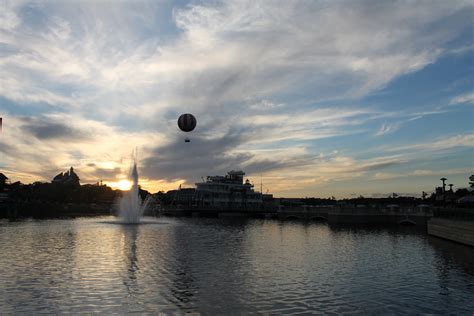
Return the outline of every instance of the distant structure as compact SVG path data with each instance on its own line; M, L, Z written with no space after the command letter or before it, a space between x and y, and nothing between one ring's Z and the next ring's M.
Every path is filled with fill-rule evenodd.
M79 186L80 184L79 179L80 181L80 179L74 171L73 167L71 167L70 170L63 173L62 172L57 175L53 178L52 183L62 184L66 185Z
M457 202L463 204L467 204L473 206L474 206L474 175L471 175L469 178L469 185L471 190L470 191L468 194L460 198Z
M7 179L8 181L8 177L6 177L3 173L0 173L0 188L3 188L5 186Z
M445 183L447 179L447 178L444 177L439 180L441 180L443 184L442 188L443 194L445 192L446 184Z
M436 187L435 190L435 201L442 204L445 203L455 203L458 198L453 189L454 184L448 184L449 188L449 190L446 189L446 184L447 178L444 177L440 179L442 182L442 186L440 187Z
M175 195L173 203L186 206L192 206L198 208L208 208L231 209L235 210L242 209L251 209L258 210L262 208L263 196L261 192L254 191L253 186L248 179L244 181L245 172L241 171L237 171L231 170L224 176L209 176L202 182L196 183L196 188L180 188L174 192L170 191Z
M254 191L253 186L248 179L244 183L243 178L245 174L243 171L236 171L232 170L225 176L208 176L205 182L196 183L196 192L195 201L198 205L219 207L240 208L244 208L248 207L253 208L260 208L262 204L262 194Z
M422 199L425 200L428 194L429 193L427 193L424 191L422 191Z
M7 178L3 173L0 173L0 184L4 184L3 185L7 182L5 181L8 180L8 176Z

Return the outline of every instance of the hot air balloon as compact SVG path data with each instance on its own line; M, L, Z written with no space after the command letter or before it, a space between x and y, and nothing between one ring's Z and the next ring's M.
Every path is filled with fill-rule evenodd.
M197 120L196 122L196 118L191 114L187 113L181 115L178 120L178 127L184 132L189 132L193 131L196 126ZM186 138L184 142L190 142L190 138Z

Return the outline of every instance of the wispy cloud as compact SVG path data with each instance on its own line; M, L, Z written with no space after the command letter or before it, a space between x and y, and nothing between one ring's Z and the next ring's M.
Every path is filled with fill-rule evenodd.
M375 135L378 136L382 136L386 134L392 133L396 131L400 128L401 123L399 122L395 122L397 123L383 123L382 125Z
M384 154L396 148L362 158L351 152L331 153L332 148L313 149L331 139L334 149L350 147L360 139L373 139L396 131L409 119L419 119L437 109L414 109L397 116L397 110L360 101L407 74L413 74L458 49L460 55L468 48L451 46L463 31L472 26L471 15L473 4L464 1L425 3L382 2L374 6L372 2L242 1L191 2L180 5L164 1L76 3L15 1L3 3L0 15L0 81L1 113L7 125L0 141L5 155L2 164L21 179L32 174L44 179L72 164L81 169L82 178L93 181L97 176L113 182L126 174L129 154L136 145L140 148L144 163L142 173L144 183L162 186L195 181L200 176L240 167L251 173L264 172L276 182L275 186L282 190L285 182L275 173L284 172L295 189L363 175L373 171L405 163L405 159ZM198 118L198 128L191 143L185 148L174 121L181 112L193 112ZM427 147L420 145L400 145L398 150L431 150L464 146L473 139L460 135L458 139L445 140ZM453 97L452 103L472 102L472 95Z
M344 4L322 5L318 3L261 3L231 2L189 5L174 10L175 24L183 32L174 41L160 41L161 32L145 38L137 45L137 38L143 30L141 25L133 22L134 14L145 22L151 18L138 7L128 3L117 3L111 15L103 5L90 6L85 3L73 10L67 5L46 5L29 8L40 16L50 12L36 31L30 28L29 21L22 23L9 23L2 34L2 41L17 52L6 56L1 60L6 79L2 95L19 102L45 102L79 107L87 111L92 107L99 111L112 108L117 111L132 101L138 107L155 99L155 109L171 106L184 107L192 101L194 108L206 109L231 102L241 102L242 95L256 99L274 95L292 93L296 84L303 93L324 98L345 95L362 96L383 86L398 76L415 71L434 61L442 52L440 45L456 34L456 25L433 31L420 42L420 26L462 11L463 5L444 5L440 3L429 8L419 3L413 8L387 3L374 7L364 4L350 5ZM22 21L21 6L7 9L12 19ZM52 82L64 83L71 86L63 90ZM378 17L371 20L375 27L365 21L368 15ZM335 84L340 77L345 77L344 83ZM114 104L113 100L120 100L121 105Z
M474 92L471 92L460 95L459 95L451 99L452 100L448 103L451 105L461 104L466 103L474 103Z
M445 176L447 177L458 174L467 175L473 171L471 168L454 168L450 169L431 170L423 169L419 169L409 172L396 172L398 173L390 172L378 172L374 174L374 179L379 180L389 180L406 177L424 177L441 176Z
M390 152L403 151L416 152L427 151L431 151L431 152L448 150L460 147L470 148L474 147L474 134L462 134L448 137L444 137L427 141L420 143L405 145L398 146L392 145L389 147L385 147L385 151Z
M146 148L149 141L162 141L162 134L124 132L100 122L58 113L32 118L16 117L7 117L0 139L0 147L3 153L2 160L2 167L6 169L15 180L27 181L34 175L35 180L49 181L52 176L72 165L79 170L81 178L84 182L95 182L99 179L108 180L127 175L130 159L131 151L135 145L141 148ZM132 144L132 146L126 146L122 144ZM27 179L24 175L30 175Z

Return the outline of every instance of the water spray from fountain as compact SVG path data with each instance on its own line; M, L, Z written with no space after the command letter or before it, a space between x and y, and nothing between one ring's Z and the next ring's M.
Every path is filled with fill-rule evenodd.
M138 224L146 208L148 203L148 198L143 203L139 194L138 178L137 161L137 149L133 158L133 165L131 169L130 178L132 181L132 186L130 190L124 193L118 204L119 212L119 216L124 223L134 224Z

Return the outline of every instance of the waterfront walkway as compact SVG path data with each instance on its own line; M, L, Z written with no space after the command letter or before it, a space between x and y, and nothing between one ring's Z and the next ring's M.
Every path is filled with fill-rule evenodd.
M312 207L303 206L299 207L288 207L284 208L263 210L245 209L200 208L185 207L181 207L166 208L163 212L164 215L175 216L194 216L217 217L233 216L254 217L277 218L283 220L315 220L326 221L331 224L386 224L415 225L426 226L427 220L433 216L429 208L410 208L400 209L397 207L375 208L365 207L335 207L331 206L321 207Z

